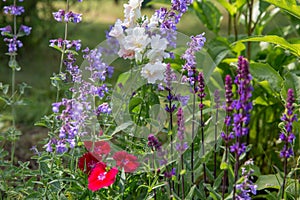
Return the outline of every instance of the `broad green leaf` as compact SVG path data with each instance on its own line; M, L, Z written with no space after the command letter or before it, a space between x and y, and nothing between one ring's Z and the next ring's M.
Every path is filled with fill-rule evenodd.
M266 36L258 36L252 37L245 39L240 40L237 42L267 42L278 45L280 47L286 50L288 50L295 55L299 57L300 57L300 44L292 44L287 41L283 38L275 35L268 35ZM233 44L235 44L234 42Z
M282 183L282 179L279 174L272 174L268 175L263 175L259 176L259 177L255 184L257 185L257 190L261 190L269 188L269 189L271 188L276 189L280 189Z
M112 136L121 131L128 128L128 127L133 125L133 122L131 121L127 121L129 122L126 122L116 127L116 128L112 134L110 135Z
M294 16L298 18L299 20L300 18L300 6L297 5L296 0L263 0L274 5L280 8Z
M206 1L199 2L194 0L193 7L198 17L204 24L207 28L217 34L219 32L222 15L218 9L212 2Z
M259 81L259 82L263 82L267 81L267 83L265 84L269 85L269 86L273 92L277 92L279 93L281 91L283 80L282 78L277 71L274 70L269 64L257 63L250 63L250 71L253 77Z

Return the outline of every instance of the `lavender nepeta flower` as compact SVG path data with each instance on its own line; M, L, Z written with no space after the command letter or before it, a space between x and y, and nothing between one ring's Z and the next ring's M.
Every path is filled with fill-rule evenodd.
M52 13L55 20L59 22L62 22L64 19L64 22L69 22L78 23L82 21L82 14L72 13L74 12L70 11L66 13L65 10L61 9L60 9L56 12L54 12Z
M110 114L112 110L108 104L109 103L102 103L102 104L98 106L97 113L97 115L100 115L101 113L104 114Z
M18 15L20 15L25 12L25 10L23 6L19 6L12 5L8 6L4 6L3 9L5 14Z
M21 25L19 29L19 32L26 34L24 35L28 35L32 32L31 31L32 28L28 26L22 25Z
M187 44L189 47L182 56L181 58L185 60L187 60L186 61L185 65L182 66L183 70L187 72L188 77L188 81L189 81L191 85L194 85L195 77L197 76L196 71L196 58L195 54L202 49L204 44L206 40L205 36L204 38L204 33L203 33L196 36L191 36L191 42L190 42Z
M12 37L14 38L4 38L4 42L9 43L7 44L8 46L8 52L11 53L17 52L18 48L20 48L24 45L23 44L19 39L18 41L17 37Z
M298 120L296 114L294 114L294 107L293 105L295 101L294 95L294 91L291 89L289 89L288 92L287 96L286 107L285 105L286 110L281 119L285 126L283 132L280 133L279 139L284 142L284 146L280 152L280 157L287 158L288 158L294 155L294 154L293 150L291 146L293 143L295 139L295 136L293 132L293 125L292 127L293 122Z
M2 28L0 28L1 34L3 36L5 36L7 34L11 34L12 32L12 28L9 24L8 26L6 26Z
M232 86L232 80L230 76L231 75L227 75L225 78L225 93L226 105L225 109L227 113L227 115L233 110L232 105L233 100L232 97L233 99ZM229 125L227 122L226 125Z

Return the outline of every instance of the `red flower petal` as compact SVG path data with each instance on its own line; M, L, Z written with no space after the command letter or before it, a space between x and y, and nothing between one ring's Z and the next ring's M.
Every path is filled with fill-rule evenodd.
M78 168L84 172L88 174L89 174L91 170L95 167L98 161L98 159L93 156L90 152L88 152L83 155L83 156L79 158L78 163Z
M118 172L118 169L115 167L108 171L106 169L106 164L102 162L99 162L92 171L88 179L88 188L92 191L96 191L104 187L107 187L111 185L115 182L116 176Z
M133 172L138 168L139 164L138 160L137 162L137 157L133 156L134 155L129 154L125 151L119 151L114 154L113 158L116 162L116 165L120 167L120 168L124 168L124 171L127 172Z
M92 142L94 141L84 141L84 144L88 151L90 151L94 156L95 157L100 161L102 160L102 155L108 155L110 152L110 146L108 142L102 141Z

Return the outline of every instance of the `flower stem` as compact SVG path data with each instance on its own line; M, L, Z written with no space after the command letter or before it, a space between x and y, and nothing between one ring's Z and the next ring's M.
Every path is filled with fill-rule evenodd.
M68 22L65 22L64 37L62 51L60 61L59 71L59 75L61 74L62 70L62 69L64 58L66 47L65 41L67 40L68 28ZM61 86L57 85L56 101L56 103L59 99L60 87ZM69 12L69 0L67 0L66 3L66 9L65 11L66 13Z
M15 149L16 137L16 119L15 100L15 71L17 66L12 66L12 70L11 85L11 106L12 122L12 126L13 128L11 134L13 134L13 139L11 149L11 163L13 166L14 160ZM17 33L17 24L16 15L13 15L13 29L14 37L16 37ZM16 56L14 53L10 55L10 61L14 61L16 60ZM14 0L14 6L16 6L16 0Z
M191 178L192 184L195 184L194 175L194 145L195 129L195 118L196 96L195 91L193 94L193 101L192 118L192 136L191 153ZM194 84L194 88L196 87Z
M285 157L284 160L284 177L282 185L282 194L281 198L284 199L285 187L287 175L287 157Z

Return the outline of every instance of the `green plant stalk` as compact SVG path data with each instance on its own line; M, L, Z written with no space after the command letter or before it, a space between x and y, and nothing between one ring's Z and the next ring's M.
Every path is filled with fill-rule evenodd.
M232 17L228 11L228 28L227 32L228 36L230 36L232 27ZM231 4L231 0L227 1Z
M61 55L59 69L59 74L61 74L63 65L64 57L66 48L66 44L63 42L62 52ZM65 22L64 37L64 41L67 41L65 40L67 40L68 30L68 22ZM60 87L61 86L57 85L56 101L57 103L59 99ZM66 3L66 7L65 11L66 13L69 12L69 0L67 0Z
M184 174L182 174L181 177L181 184L182 196L182 200L186 199L185 198L184 189L185 186L184 181ZM181 155L181 168L183 172L184 170L184 163L183 152Z
M14 158L16 141L15 136L16 138L16 118L15 101L15 71L17 66L12 66L12 74L11 81L12 79L11 86L11 109L12 117L13 135L13 139L11 149L11 163L13 166L14 162ZM18 35L17 34L17 26L16 15L14 15L13 18L14 36ZM10 61L12 60L16 60L16 55L12 54L14 55L10 55ZM14 0L14 6L16 6L16 0Z
M285 156L284 161L284 177L282 185L282 194L281 198L284 199L285 187L287 175L287 159Z
M214 177L216 180L217 176L217 141L218 125L218 114L219 110L220 109L216 108L216 112L215 127L215 134L214 141L215 139L214 143L215 141L214 148Z

